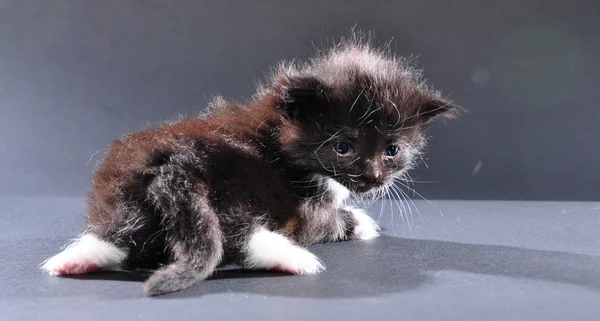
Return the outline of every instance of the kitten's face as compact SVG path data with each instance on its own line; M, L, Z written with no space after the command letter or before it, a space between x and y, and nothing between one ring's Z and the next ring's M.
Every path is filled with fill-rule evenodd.
M425 144L424 132L430 120L445 109L439 107L446 103L432 100L428 93L412 92L410 99L383 99L377 96L377 91L364 90L358 85L357 89L344 92L322 91L312 96L303 91L301 97L295 100L289 125L282 132L282 141L284 149L295 163L315 173L332 178L355 193L367 193L391 185L393 181L415 165L415 161Z
M322 168L315 168L322 174L329 176L356 193L364 193L391 185L394 179L399 177L413 166L415 159L423 146L423 140L418 130L394 131L384 130L385 126L366 126L341 128L331 135L324 133L322 137L327 143L313 153Z
M305 63L281 63L272 76L272 84L261 91L258 96L270 96L278 101L278 108L282 108L285 120L280 132L280 141L286 157L294 164L311 173L329 176L356 193L365 193L392 184L393 180L414 166L415 159L425 144L424 133L431 120L441 115L450 116L455 106L442 98L425 84L421 71L412 67L409 60L397 57L387 50L378 48L368 39L358 34L354 34L328 50L322 51Z

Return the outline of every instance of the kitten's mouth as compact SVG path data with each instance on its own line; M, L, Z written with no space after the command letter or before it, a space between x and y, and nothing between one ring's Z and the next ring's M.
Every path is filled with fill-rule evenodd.
M365 194L371 192L388 188L393 184L394 180L392 179L382 179L384 180L370 181L354 181L347 185L346 187L352 191L357 194Z
M366 193L382 187L382 184L376 184L362 183L358 183L352 187L353 190L358 193Z

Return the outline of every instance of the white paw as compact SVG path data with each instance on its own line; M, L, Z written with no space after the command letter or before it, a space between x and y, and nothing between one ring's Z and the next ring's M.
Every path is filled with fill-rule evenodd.
M296 248L288 254L285 261L282 261L274 266L272 270L294 274L316 274L321 272L326 269L321 262L315 255L308 251L304 249L300 248Z
M245 266L252 268L267 269L294 274L316 274L326 269L316 256L305 249L294 244L288 239L282 235L265 229L261 229L252 235L246 247L245 251L247 256Z
M353 217L357 224L354 229L353 233L354 239L365 240L372 239L378 237L380 229L376 222L363 210L358 208L352 207L345 207L344 209L352 213Z
M65 261L60 258L54 257L46 262L42 269L52 276L63 275L68 275L81 274L98 271L102 270L102 268L91 262L87 261Z
M41 269L52 275L66 275L79 274L115 268L125 259L127 254L112 244L101 240L91 234L84 234L70 244L61 252L44 262Z

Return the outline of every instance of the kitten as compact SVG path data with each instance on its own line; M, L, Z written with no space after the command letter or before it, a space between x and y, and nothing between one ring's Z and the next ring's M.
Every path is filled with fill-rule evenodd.
M144 284L144 294L151 296L181 290L209 277L220 264L235 263L251 269L270 269L296 274L313 274L325 270L321 260L301 246L324 242L371 239L378 236L379 227L363 210L345 205L345 200L352 195L362 195L385 189L415 165L415 158L425 146L424 132L433 119L439 116L452 116L457 107L424 85L420 72L403 59L393 56L388 50L374 47L371 40L358 35L354 35L303 63L281 63L273 72L267 84L261 86L248 106L237 106L217 97L210 105L209 112L202 117L185 119L159 128L133 133L113 142L104 160L94 175L88 203L88 226L85 232L60 253L44 262L43 269L53 275L69 275L101 270L152 269L153 273Z

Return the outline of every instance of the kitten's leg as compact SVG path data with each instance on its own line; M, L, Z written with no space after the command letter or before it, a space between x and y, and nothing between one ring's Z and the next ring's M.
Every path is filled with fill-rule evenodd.
M111 270L118 269L120 265L126 257L127 253L113 244L102 240L92 233L85 233L76 239L61 252L57 254L43 263L41 269L52 275L64 275L79 274L102 270Z
M318 258L307 250L293 243L283 235L260 228L250 235L242 251L244 258L244 265L249 268L256 269L267 269L291 273L292 274L316 274L326 269Z
M344 200L350 196L348 189L334 180L335 179L327 178L325 186L333 197L335 210L333 214L327 212L326 216L333 218L323 225L318 227L325 230L314 233L309 233L307 242L322 242L352 240L365 240L378 237L380 229L374 220L366 214L365 210L350 206L343 206ZM317 234L316 238L309 234Z
M340 210L342 217L346 223L347 231L350 239L361 240L366 240L375 238L379 236L380 228L374 220L362 209L350 206L346 206Z
M374 220L362 209L350 206L345 206L341 208L334 208L324 212L314 211L315 216L320 216L320 220L315 219L311 219L304 221L296 240L301 244L309 244L355 240L366 240L378 237L380 229Z

